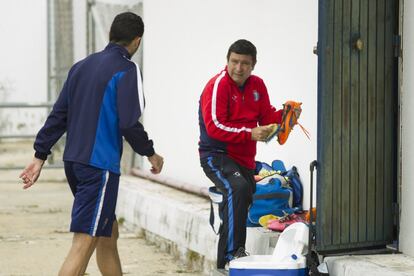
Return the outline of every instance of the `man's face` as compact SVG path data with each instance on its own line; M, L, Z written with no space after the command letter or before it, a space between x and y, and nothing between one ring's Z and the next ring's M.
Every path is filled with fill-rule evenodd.
M228 61L227 67L228 73L233 80L234 81L235 81L238 86L242 86L250 75L254 68L254 65L252 56L248 55L243 55L232 52L231 51Z

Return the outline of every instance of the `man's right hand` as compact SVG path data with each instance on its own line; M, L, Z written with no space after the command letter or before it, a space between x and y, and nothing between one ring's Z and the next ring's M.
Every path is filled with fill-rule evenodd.
M163 162L163 157L155 153L153 153L155 154L149 157L148 156L148 161L150 162L152 166L151 171L154 174L159 174L161 171L163 166L164 160Z
M252 129L251 135L251 139L255 141L266 141L267 138L270 134L273 128L273 126L271 125L268 125L264 126L260 126Z
M22 189L26 189L32 186L37 180L40 175L43 165L45 161L34 157L32 162L28 164L24 170L22 172L19 177L22 179L24 185Z

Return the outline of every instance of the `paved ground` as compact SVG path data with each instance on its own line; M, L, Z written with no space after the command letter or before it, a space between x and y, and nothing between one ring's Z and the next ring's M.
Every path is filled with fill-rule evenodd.
M63 176L62 170L44 170L38 183L28 190L23 191L17 177L20 171L0 171L0 275L56 275L66 255L71 243L72 234L68 230L72 197ZM189 271L170 255L162 252L155 246L149 243L137 234L122 227L119 244L119 250L125 275L203 275L196 272ZM19 143L8 146L15 150L5 150L4 143L0 144L0 165L15 163L9 161L13 159L22 165L22 160L30 159L32 154L31 150L20 150ZM93 255L87 270L87 275L100 275Z

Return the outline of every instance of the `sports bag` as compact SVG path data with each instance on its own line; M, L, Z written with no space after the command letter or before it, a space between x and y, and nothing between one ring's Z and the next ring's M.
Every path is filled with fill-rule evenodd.
M283 161L275 159L270 165L264 162L256 161L255 178L258 183L262 183L266 184L266 180L268 183L270 178L277 178L281 181L281 186L286 188L290 188L292 192L292 197L290 201L289 205L295 212L302 211L303 207L302 205L303 199L303 186L298 172L296 167L294 166L289 170L287 171Z
M253 197L253 201L248 213L247 226L259 226L259 220L262 216L271 214L277 216L282 216L286 213L293 213L293 209L290 207L289 203L292 198L292 189L287 186L283 186L278 174L274 174L264 178L256 183L256 191Z
M293 167L289 170L281 174L281 175L285 177L286 181L290 184L291 189L292 187L293 195L293 201L292 206L295 210L296 211L301 211L303 208L302 204L303 200L303 186L298 172L296 166L291 166Z

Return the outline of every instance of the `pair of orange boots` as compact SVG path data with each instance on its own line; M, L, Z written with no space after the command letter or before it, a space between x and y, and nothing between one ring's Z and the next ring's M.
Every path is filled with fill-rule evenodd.
M272 124L273 129L266 140L267 143L276 136L278 141L280 145L284 144L288 138L290 133L295 125L298 124L301 128L307 137L310 139L310 135L308 131L298 122L298 120L302 111L301 106L302 102L288 101L283 105L283 111L282 120L281 124Z

